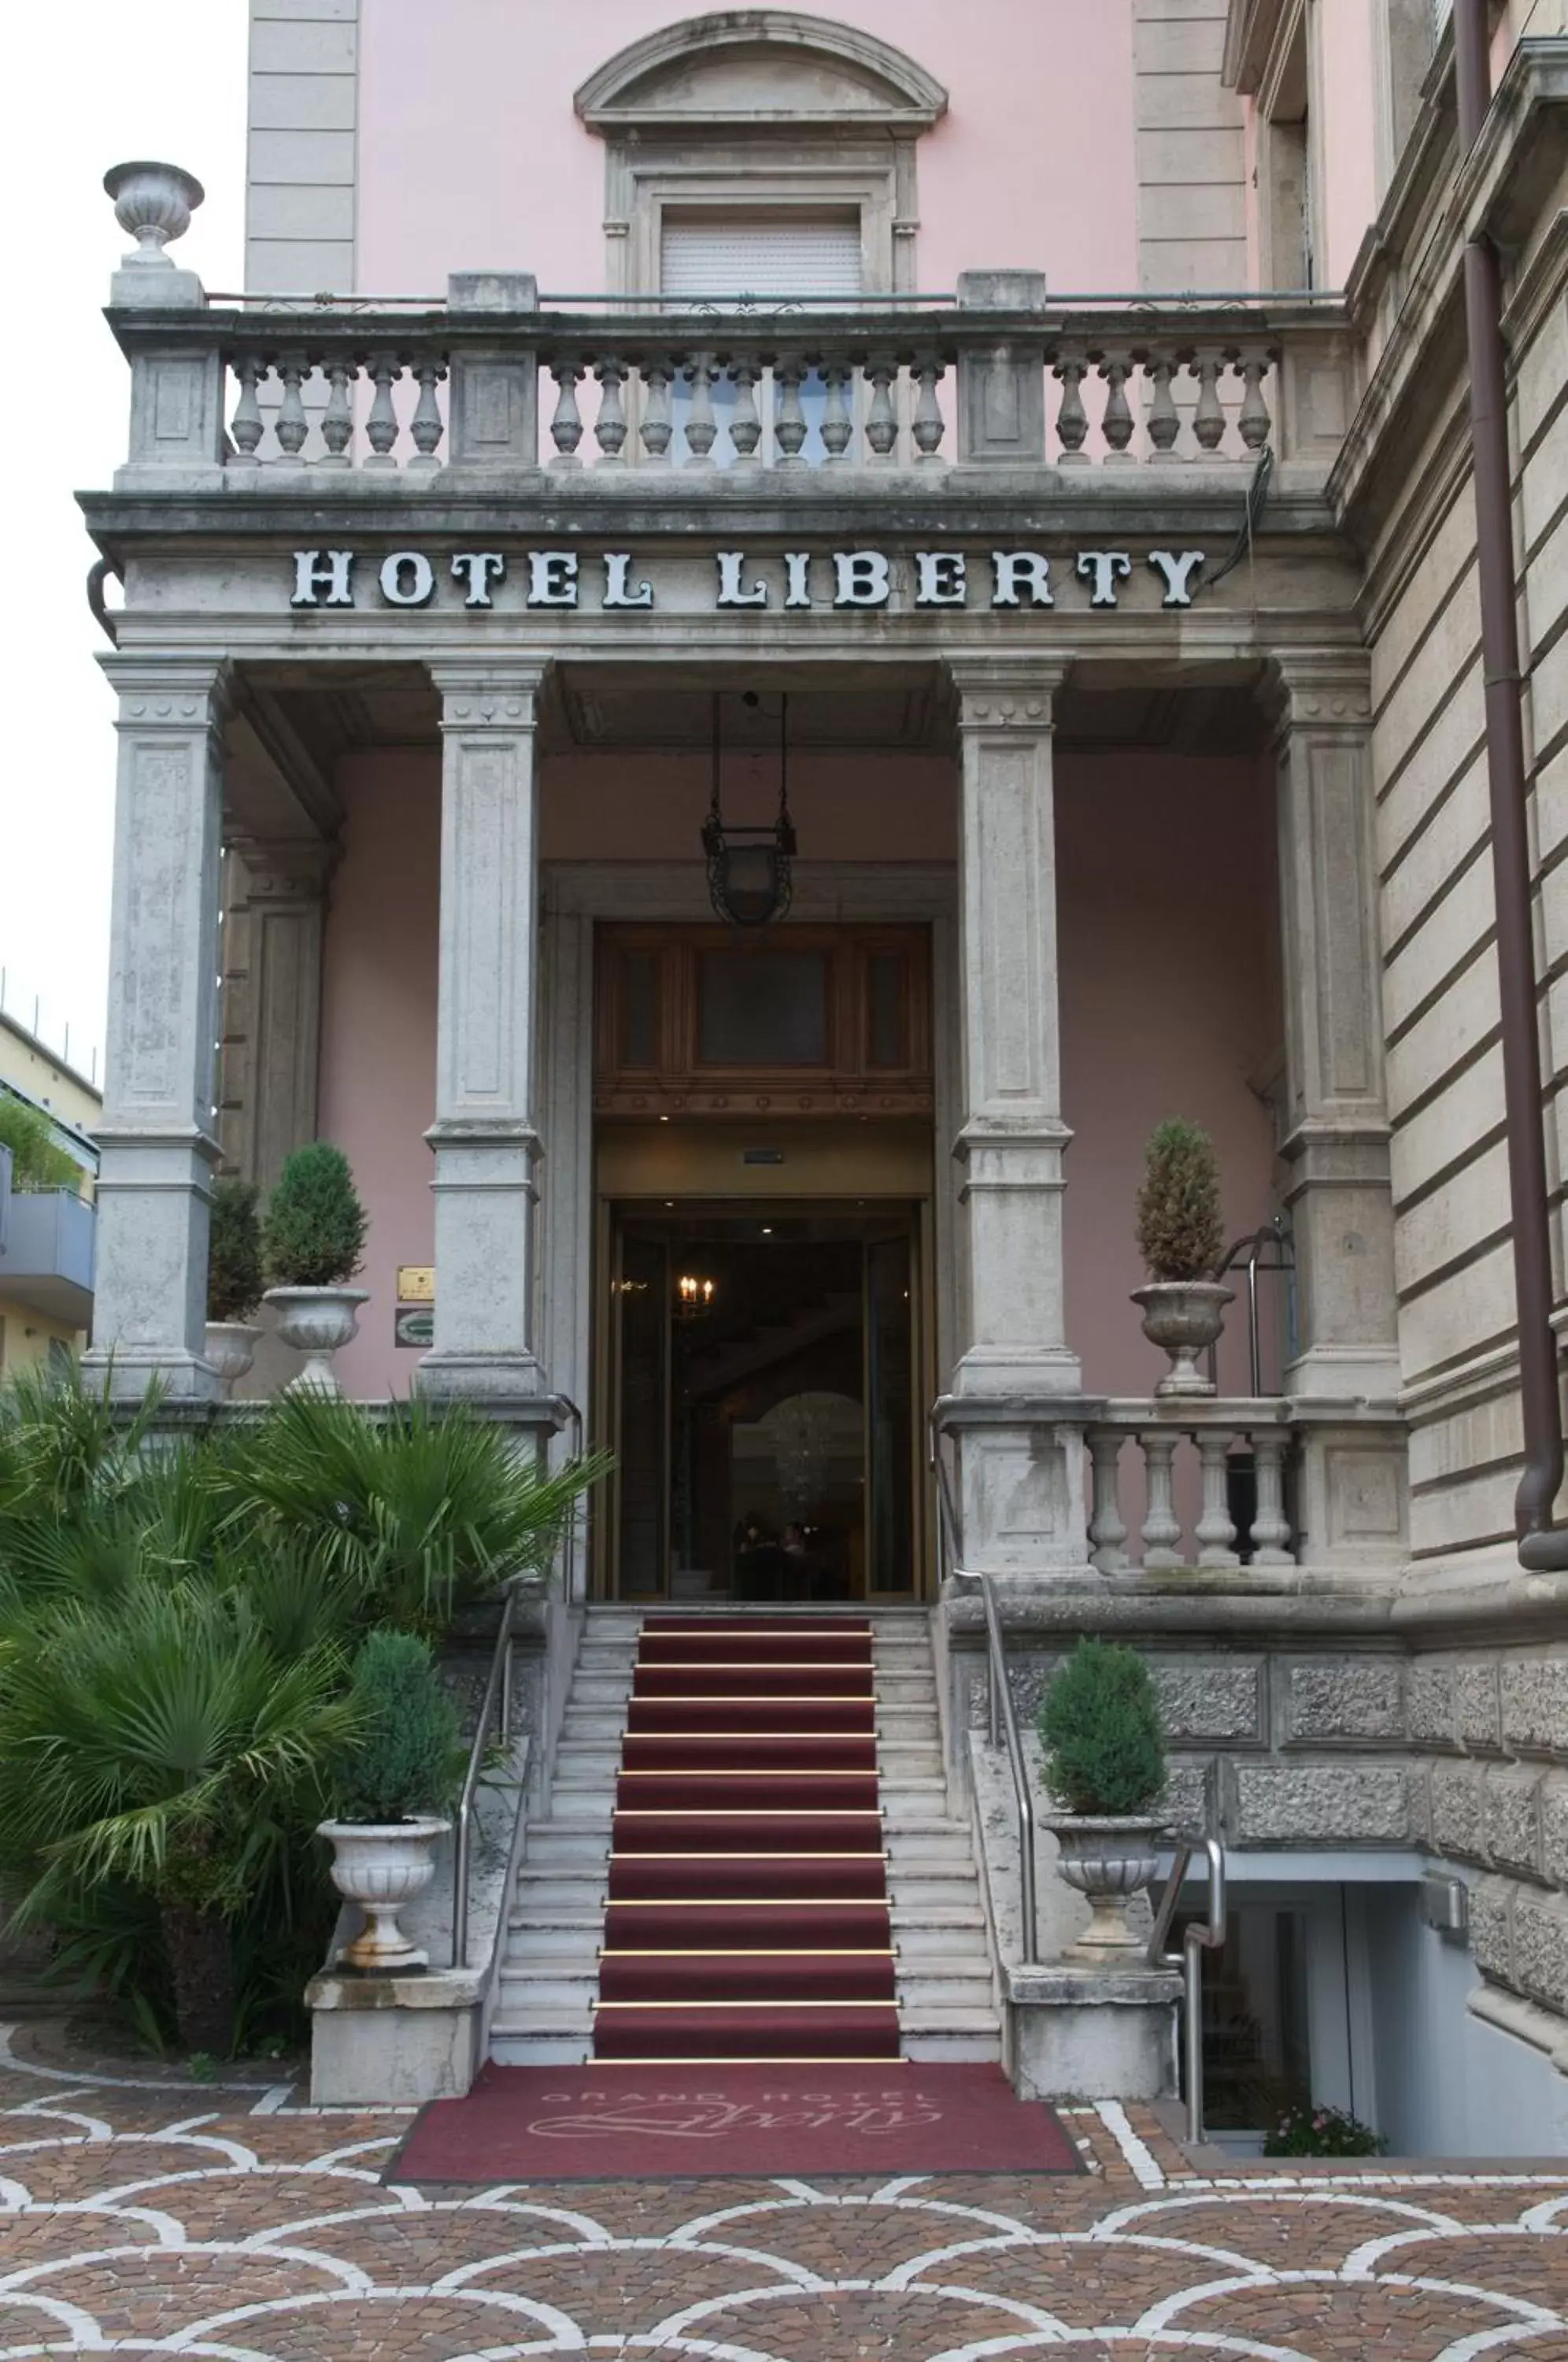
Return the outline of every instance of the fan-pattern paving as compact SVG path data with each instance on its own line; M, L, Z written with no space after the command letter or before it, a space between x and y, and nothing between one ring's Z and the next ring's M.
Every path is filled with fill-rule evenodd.
M1086 2362L1226 2355L1275 2362L1568 2362L1568 2169L1467 2174L1448 2169L1195 2171L1148 2112L1103 2104L1067 2114L1095 2171L1083 2177L513 2184L479 2191L383 2187L379 2178L408 2125L403 2111L310 2111L293 2090L202 2089L68 2070L8 2053L0 2072L0 2359L109 2352L240 2362L493 2362L561 2355L693 2356L707 2362L993 2361L1067 2347Z

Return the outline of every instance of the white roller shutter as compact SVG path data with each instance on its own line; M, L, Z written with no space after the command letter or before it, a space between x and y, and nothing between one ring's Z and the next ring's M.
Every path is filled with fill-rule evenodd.
M664 218L661 228L661 289L666 297L712 298L736 295L814 297L826 301L859 294L862 286L860 226L857 215L794 215L779 212L748 217L733 215Z

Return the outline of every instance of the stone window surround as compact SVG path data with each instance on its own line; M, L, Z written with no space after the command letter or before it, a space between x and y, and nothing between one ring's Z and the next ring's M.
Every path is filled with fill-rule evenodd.
M663 214L669 207L857 213L861 223L863 288L870 293L915 291L916 140L946 110L946 91L911 59L860 29L790 11L754 9L725 12L665 28L619 52L580 86L573 104L586 126L606 140L606 287L623 295L658 290ZM770 52L781 69L807 55L882 86L814 116L793 108L787 121L767 105L766 85L717 109L648 103L649 79L687 73L694 61L740 47Z

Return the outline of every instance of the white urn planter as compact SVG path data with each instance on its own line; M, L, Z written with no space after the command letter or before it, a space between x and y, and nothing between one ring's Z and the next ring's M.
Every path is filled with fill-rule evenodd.
M209 1322L205 1324L204 1357L220 1379L225 1400L230 1398L234 1385L249 1372L254 1363L256 1350L261 1332L259 1329L245 1322Z
M396 1923L399 1910L424 1892L434 1875L434 1847L452 1824L437 1816L380 1825L326 1821L316 1831L334 1847L331 1878L338 1893L362 1908L367 1923L363 1932L337 1954L337 1964L365 1973L395 1974L422 1970L428 1964L428 1954L409 1940Z
M193 212L204 203L204 191L194 176L167 162L135 159L114 166L105 176L103 187L113 201L118 224L138 242L127 260L138 265L172 270L172 259L164 251L167 244L181 237L188 228Z
M327 1287L280 1286L268 1290L263 1300L274 1308L277 1330L283 1342L304 1355L304 1365L289 1383L284 1393L306 1392L337 1396L344 1391L331 1365L333 1354L358 1334L357 1309L369 1299L368 1291L341 1286Z
M1156 1818L1140 1816L1059 1815L1046 1819L1059 1844L1059 1871L1066 1883L1087 1897L1093 1914L1089 1926L1063 1957L1079 1961L1121 1964L1142 1950L1142 1939L1130 1929L1127 1919L1128 1899L1153 1881L1158 1871L1158 1844L1165 1825Z
M1222 1330L1225 1308L1234 1300L1233 1291L1216 1281L1155 1281L1133 1292L1132 1300L1142 1308L1144 1336L1166 1352L1172 1367L1154 1389L1155 1398L1213 1396L1218 1390L1199 1367L1197 1356L1216 1342Z

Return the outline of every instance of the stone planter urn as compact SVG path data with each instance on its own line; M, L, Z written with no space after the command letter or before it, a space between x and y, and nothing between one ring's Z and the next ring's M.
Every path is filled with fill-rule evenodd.
M337 1954L337 1965L365 1973L396 1974L425 1969L428 1955L408 1939L396 1923L399 1910L424 1892L434 1875L434 1847L452 1825L442 1817L423 1817L386 1825L324 1821L316 1832L333 1845L332 1881L339 1893L363 1909L367 1924L361 1934Z
M1158 1869L1158 1843L1165 1825L1156 1818L1142 1816L1058 1815L1045 1820L1060 1845L1059 1873L1066 1883L1088 1898L1093 1915L1088 1929L1064 1955L1066 1959L1124 1967L1142 1951L1142 1939L1128 1927L1127 1904L1132 1895L1153 1882Z
M205 1326L204 1355L218 1376L226 1401L231 1396L234 1386L253 1366L260 1329L243 1322L208 1321Z
M127 260L143 267L173 269L172 259L163 251L168 243L182 237L189 226L193 212L204 202L204 193L199 181L180 168L159 160L134 160L114 166L105 176L104 188L114 203L117 222L138 241Z
M1149 1341L1165 1351L1173 1366L1154 1389L1155 1398L1213 1396L1218 1389L1200 1369L1197 1356L1213 1344L1221 1333L1225 1308L1235 1299L1232 1291L1216 1281L1155 1281L1133 1292L1132 1300L1143 1308L1143 1330Z
M369 1299L367 1291L344 1286L316 1287L295 1286L269 1289L263 1300L274 1308L278 1333L285 1343L304 1355L304 1366L285 1386L284 1393L307 1392L337 1396L344 1392L331 1364L333 1354L357 1335L357 1309Z

